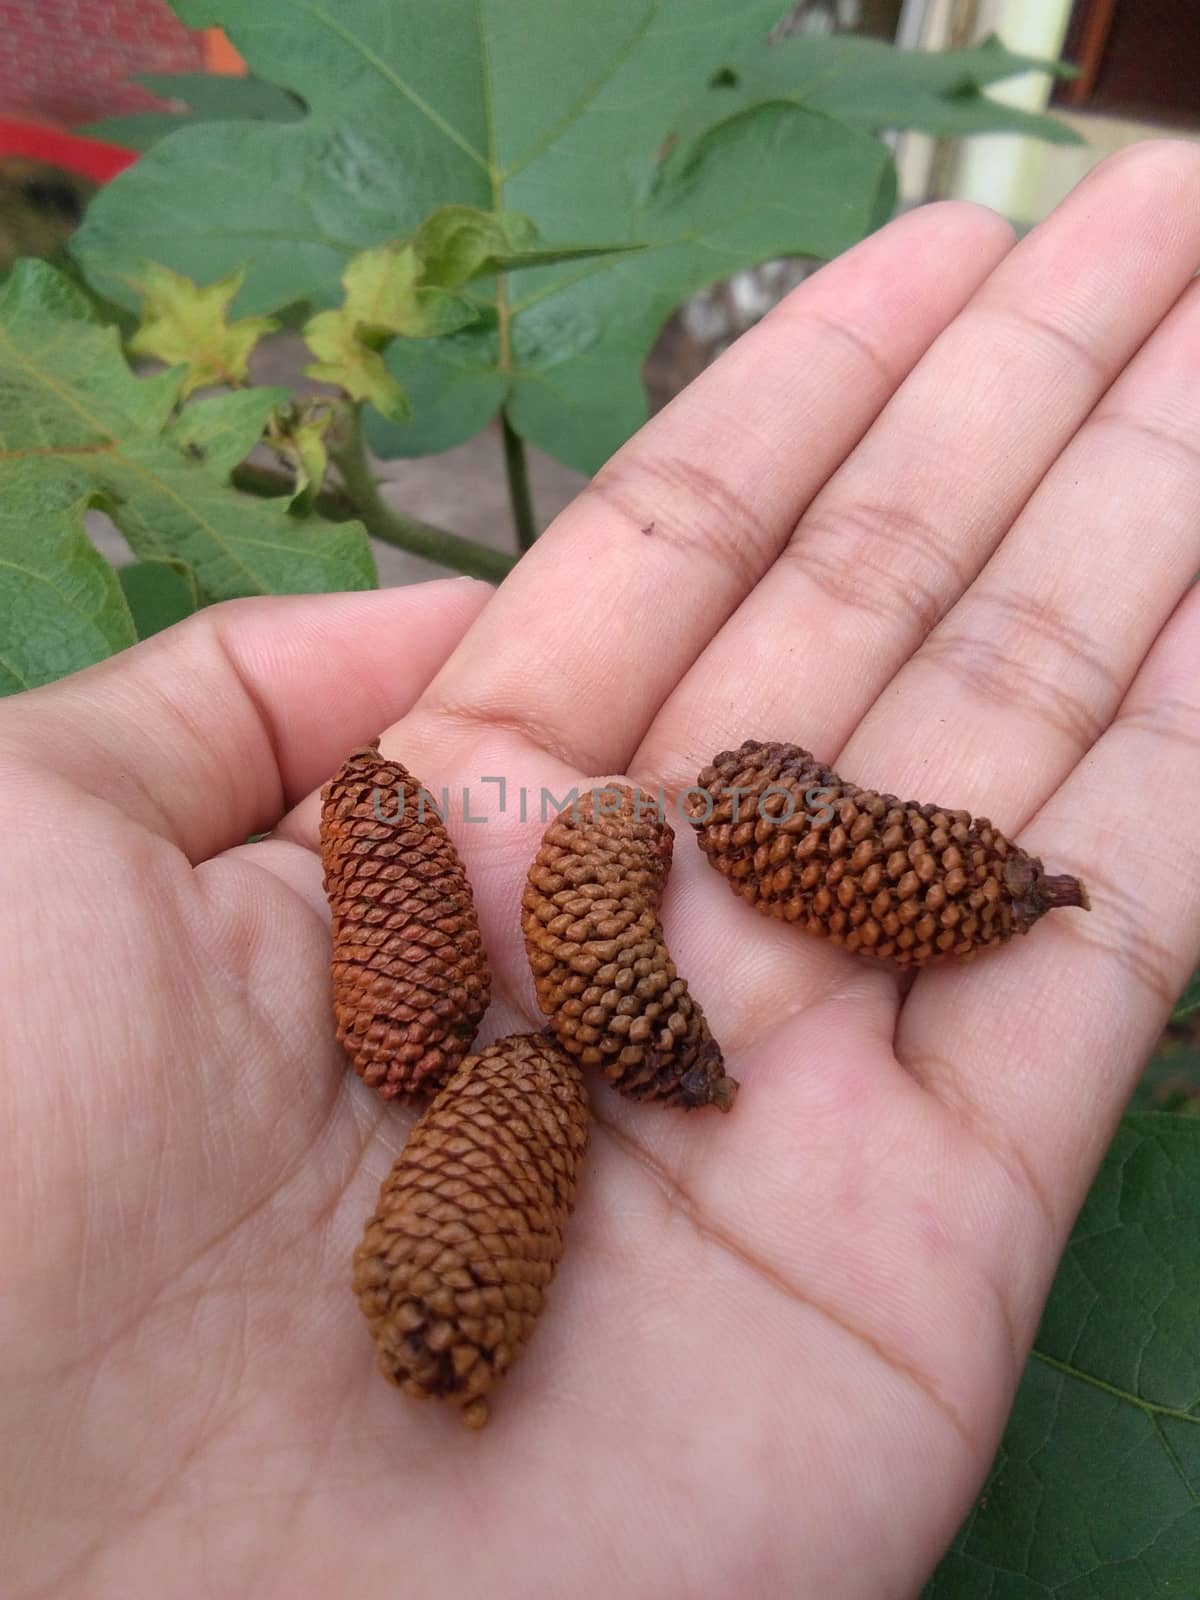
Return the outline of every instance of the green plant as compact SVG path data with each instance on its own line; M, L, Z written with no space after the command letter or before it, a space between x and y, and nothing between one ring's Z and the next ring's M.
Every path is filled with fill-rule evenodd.
M1054 120L1017 113L983 96L986 84L1035 65L994 41L946 56L903 53L872 41L799 37L765 47L782 0L689 0L686 30L672 5L606 0L565 8L549 0L502 6L349 0L336 10L241 0L175 0L185 22L226 26L256 77L147 79L180 109L95 128L145 150L142 160L96 198L74 243L70 282L43 265L21 264L0 301L0 554L13 576L0 618L0 688L29 687L96 660L198 606L237 594L372 585L375 576L367 535L497 582L514 558L398 512L381 497L366 453L414 455L447 449L498 417L518 546L527 547L539 530L527 483L526 440L584 471L594 469L645 417L639 365L665 319L684 297L740 268L779 255L832 256L890 215L896 185L884 127L915 127L942 135L1000 128L1071 138ZM280 321L302 329L315 359L308 371L338 391L319 398L250 386L253 346ZM119 579L88 540L82 516L89 505L108 511L139 560ZM142 317L128 352L167 362L168 372L134 378L117 344L131 309Z
M1052 1595L1134 1600L1162 1594L1194 1595L1200 1567L1200 1344L1194 1332L1200 1273L1196 1242L1200 1213L1200 1144L1193 1121L1154 1114L1127 1116L1082 1210L1063 1260L995 1463L973 1511L925 1593L925 1600L975 1600L983 1594L1013 1600Z

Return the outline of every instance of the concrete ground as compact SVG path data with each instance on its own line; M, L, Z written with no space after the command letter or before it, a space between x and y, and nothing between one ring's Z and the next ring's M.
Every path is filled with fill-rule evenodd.
M507 494L500 430L495 422L481 434L461 446L437 456L379 463L379 473L384 496L397 510L491 546L511 551L516 547ZM535 450L529 450L529 472L535 510L540 528L545 528L583 486L588 479ZM381 586L391 586L445 575L445 568L374 540Z

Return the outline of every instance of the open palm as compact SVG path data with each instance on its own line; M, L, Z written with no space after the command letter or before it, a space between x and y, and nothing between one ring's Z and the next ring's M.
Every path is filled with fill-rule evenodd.
M0 712L5 898L0 1134L7 1193L0 1233L0 1576L17 1599L115 1596L913 1596L950 1538L989 1464L1069 1225L1145 1054L1200 945L1200 595L1184 595L1200 562L1200 298L1200 151L1162 143L1112 161L1016 249L999 219L971 207L934 207L902 220L812 278L621 452L494 597L465 581L378 595L235 603ZM855 781L986 813L1055 869L1086 877L1094 912L1056 914L1004 951L903 984L891 973L760 918L731 895L681 828L664 913L669 943L743 1087L729 1117L631 1104L595 1081L593 1140L548 1314L480 1434L385 1387L349 1287L349 1256L411 1118L353 1080L333 1042L314 789L349 749L384 728L383 747L452 799L452 826L476 890L497 993L482 1039L539 1024L519 933L520 887L541 830L539 798L606 775L682 790L714 752L755 736L803 743Z

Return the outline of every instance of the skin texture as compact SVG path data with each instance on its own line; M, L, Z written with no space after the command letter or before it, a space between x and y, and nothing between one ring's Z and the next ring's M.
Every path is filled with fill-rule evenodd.
M1200 590L1200 382L1200 150L1155 142L1113 159L1015 249L1003 222L971 207L934 207L906 217L815 276L624 448L487 605L475 584L220 607L73 681L0 705L2 971L0 1287L0 1541L12 1598L393 1596L402 1555L405 1596L914 1597L968 1508L996 1445L1063 1241L1142 1062L1200 950ZM411 1115L383 1105L344 1067L328 1016L328 931L316 848L316 789L351 747L372 737L437 784L470 785L479 826L451 820L474 884L497 986L482 1040L539 1024L519 932L519 892L543 824L518 821L514 791L613 775L683 789L710 755L765 727L818 750L852 781L885 771L896 792L952 795L1092 890L1092 915L1058 917L985 962L898 979L740 907L696 850L679 850L662 912L671 952L696 988L742 1089L729 1117L687 1116L601 1094L568 1253L535 1345L507 1382L504 1410L482 1434L385 1390L348 1283L350 1256ZM507 776L509 815L479 779Z

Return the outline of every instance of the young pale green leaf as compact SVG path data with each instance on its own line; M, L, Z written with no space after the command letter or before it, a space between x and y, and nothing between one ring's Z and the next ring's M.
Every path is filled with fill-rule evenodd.
M434 337L453 332L477 319L479 313L465 300L447 292L443 287L426 287L426 266L413 241L396 240L361 252L351 261L342 277L346 296L341 311L371 348L379 348L393 336Z
M947 52L902 51L880 41L857 36L798 34L758 53L752 60L714 75L705 94L681 116L676 132L685 143L727 117L772 99L802 105L869 132L908 128L940 137L957 137L987 132L1007 132L1059 143L1081 143L1080 135L1059 119L1009 106L985 96L987 85L1031 70L1071 78L1076 70L1062 63L1013 54L993 34L974 47Z
M295 490L288 508L296 511L307 510L312 504L323 485L328 465L328 452L325 440L327 423L321 420L310 420L296 426L288 436L285 454L291 459L295 473Z
M172 560L155 560L133 563L118 569L117 575L139 638L145 639L191 614L198 608L199 598L195 582L189 569L183 562Z
M451 288L495 271L497 257L513 258L532 248L537 238L537 228L530 218L513 213L483 211L467 205L446 205L437 208L417 229L411 241L414 250L424 266L423 278L426 283Z
M85 496L47 508L34 502L12 504L6 499L0 514L0 695L38 686L99 661L135 642L135 629L115 571L90 542L84 527Z
M411 244L397 240L362 251L352 259L342 277L345 296L342 309L350 326L359 326L376 334L377 341L404 331L412 315L416 288L421 276L421 264Z
M1058 1274L999 1454L972 1513L928 1588L924 1600L1048 1600L1136 1600L1196 1593L1200 1567L1200 1345L1195 1332L1200 1294L1200 1120L1147 1113L1126 1118L1081 1213Z
M216 385L236 386L247 382L249 358L260 339L279 325L274 318L259 316L228 322L228 311L243 281L244 267L221 280L201 287L184 275L153 262L143 263L136 284L142 296L142 322L128 344L132 352L185 368L181 394L185 397L198 388Z
M1200 1010L1200 970L1198 970L1189 981L1174 1010L1173 1015L1175 1019L1182 1019Z
M291 122L304 116L304 105L290 92L256 78L207 73L181 73L177 74L138 74L133 80L178 109L142 113L104 119L79 128L77 132L143 151L188 123L239 120Z
M410 242L423 264L422 282L433 287L454 288L476 278L494 275L501 272L627 253L636 246L598 246L546 247L539 244L537 227L530 218L512 212L489 212L462 205L439 206L419 227Z
M362 251L349 264L342 278L346 299L339 309L319 313L305 325L304 336L317 361L305 369L309 376L339 386L355 401L368 402L392 421L405 422L410 414L404 391L378 353L393 337L428 338L449 334L478 319L479 313L465 300L441 288L424 286L424 263L413 242L397 240Z
M888 170L887 152L860 134L786 108L797 121L788 136L773 108L755 135L729 144L745 165L695 196L714 208L683 222L684 202L649 201L657 153L680 113L719 66L753 52L787 8L785 0L580 0L523 0L518 28L507 0L341 0L335 11L295 0L176 0L185 21L222 24L256 73L295 89L310 109L305 120L287 125L227 123L187 128L155 148L99 195L75 241L94 280L116 287L138 257L160 260L201 280L221 276L252 257L239 305L246 312L269 311L302 299L322 309L337 304L347 261L364 246L414 234L436 208L448 204L533 217L548 247L643 246L635 252L510 272L479 324L424 347L403 339L389 348L388 363L418 401L412 439L397 431L387 441L408 453L441 449L470 435L506 397L532 441L591 466L643 415L638 365L672 306L694 289L773 254L845 248L867 227ZM833 152L828 180L813 171Z
M355 402L368 402L392 422L406 422L411 413L404 389L388 369L374 342L370 343L363 337L364 326L345 308L320 313L306 323L302 335L317 360L305 366L304 373L320 381L339 386Z
M309 511L322 487L328 465L327 435L338 414L334 406L320 398L292 402L277 407L270 420L268 435L270 445L292 468L294 475L294 489L289 501L289 509L296 514Z
M256 593L312 592L372 586L375 572L365 532L359 524L298 520L279 503L236 493L225 480L234 444L251 440L261 428L263 407L229 395L205 402L193 431L184 424L168 425L184 374L178 368L145 380L134 377L121 354L115 329L98 326L86 296L44 262L19 262L0 295L0 504L15 519L62 516L83 500L103 504L137 555L148 560L178 559L191 568L203 601Z

